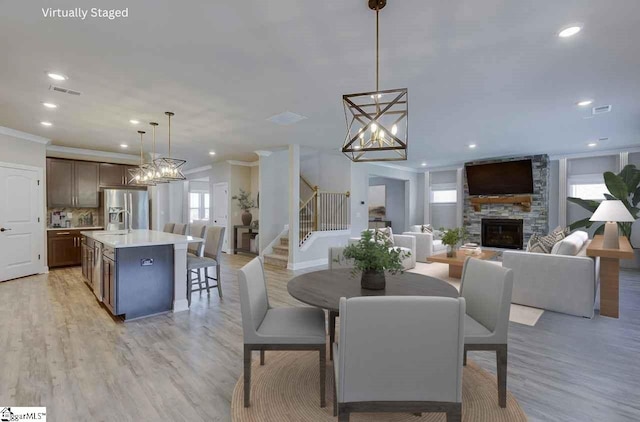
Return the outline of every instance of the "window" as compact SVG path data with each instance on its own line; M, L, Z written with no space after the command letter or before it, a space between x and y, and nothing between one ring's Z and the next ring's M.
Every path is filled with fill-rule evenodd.
M569 191L569 196L583 199L588 200L605 200L604 193L608 193L608 189L604 183L576 183L570 184Z
M457 203L457 189L447 189L445 190L432 190L431 195L431 202L434 204L438 204Z
M189 192L189 213L190 223L192 223L196 220L209 220L209 215L210 197L209 193L199 192Z

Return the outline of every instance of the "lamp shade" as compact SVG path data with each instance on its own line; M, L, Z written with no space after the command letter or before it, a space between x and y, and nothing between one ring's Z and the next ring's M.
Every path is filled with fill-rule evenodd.
M609 222L607 221L616 222L634 222L635 220L623 203L619 200L603 200L590 219L590 221Z

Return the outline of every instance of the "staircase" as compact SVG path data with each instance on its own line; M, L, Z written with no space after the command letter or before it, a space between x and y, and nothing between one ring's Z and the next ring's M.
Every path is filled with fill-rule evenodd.
M280 244L273 246L273 254L264 254L264 260L265 264L271 265L280 268L287 268L288 264L289 250L289 244L288 237L284 236L280 238Z

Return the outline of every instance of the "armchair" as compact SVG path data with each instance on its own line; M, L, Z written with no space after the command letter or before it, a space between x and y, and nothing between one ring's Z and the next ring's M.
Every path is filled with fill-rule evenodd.
M410 256L406 257L403 261L403 269L408 270L416 267L416 239L414 236L392 234L393 242L394 243L393 248L399 248L406 252L410 252ZM359 237L351 237L348 242L350 244L359 242L361 238ZM368 229L371 231L375 231L375 229Z
M416 240L416 261L421 262L427 262L427 257L437 254L442 253L446 251L446 246L438 239L434 239L434 235L431 233L421 232L421 225L413 225L408 232L403 232L403 235L413 236Z

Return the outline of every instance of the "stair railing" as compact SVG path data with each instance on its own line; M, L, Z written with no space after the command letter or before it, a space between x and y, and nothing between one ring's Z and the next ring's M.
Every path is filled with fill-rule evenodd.
M299 213L299 229L300 227L299 246L303 245L313 232L322 231L328 231L345 230L350 227L350 192L332 192L322 191L316 186L312 195L309 199L302 203Z

